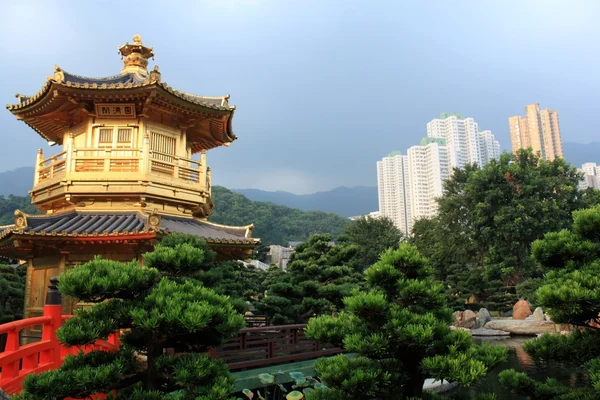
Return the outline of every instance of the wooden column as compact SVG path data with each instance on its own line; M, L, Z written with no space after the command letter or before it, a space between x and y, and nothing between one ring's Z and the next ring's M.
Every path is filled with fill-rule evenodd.
M67 296L62 296L62 314L67 315L72 314L73 308L73 300ZM58 274L59 276L67 270L66 266L68 258L69 252L65 251L60 251L60 258L58 268Z
M36 158L36 162L34 170L34 188L39 182L39 173L40 167L44 159L43 149L38 149L37 157Z
M68 139L65 150L66 151L65 158L65 174L69 174L74 169L72 165L72 158L74 136L73 133L69 133L68 138Z
M26 282L24 300L23 314L23 318L25 319L30 317L29 306L30 306L32 281L34 268L33 263L33 259L29 259L27 262L27 267Z

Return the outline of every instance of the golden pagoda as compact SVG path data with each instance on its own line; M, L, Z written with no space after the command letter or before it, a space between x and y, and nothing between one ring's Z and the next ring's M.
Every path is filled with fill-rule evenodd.
M209 97L195 95L174 89L162 82L158 66L148 71L148 60L154 56L153 49L142 44L141 35L135 35L132 42L118 48L124 63L120 74L104 78L91 78L70 74L57 66L39 92L33 96L17 95L18 103L7 107L18 119L23 121L50 143L63 146L60 153L46 159L38 150L33 188L30 192L33 203L42 214L31 216L16 210L14 224L0 231L0 255L28 261L25 318L41 315L48 278L97 255L120 261L142 260L141 255L152 248L157 239L174 231L200 236L223 258L246 258L260 239L252 238L252 225L239 227L219 225L206 221L213 207L211 199L211 173L206 162L206 151L222 145L228 146L236 137L231 129L235 107L229 105L229 96ZM63 306L65 313L71 313L73 305L67 301Z

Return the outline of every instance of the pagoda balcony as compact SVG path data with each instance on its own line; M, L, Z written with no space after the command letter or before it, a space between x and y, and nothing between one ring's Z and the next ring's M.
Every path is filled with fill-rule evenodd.
M200 161L142 148L72 148L45 159L41 150L38 154L34 178L34 185L31 191L32 200L38 207L57 196L68 195L90 197L106 196L111 197L119 196L140 197L150 196L176 199L184 203L205 203L211 192L211 171L206 165L206 159L203 154Z

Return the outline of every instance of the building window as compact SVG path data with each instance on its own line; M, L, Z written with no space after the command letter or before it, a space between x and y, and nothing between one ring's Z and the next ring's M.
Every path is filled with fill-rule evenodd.
M103 127L98 129L98 147L105 148L132 148L133 128L125 127Z
M105 146L111 147L112 145L112 137L113 129L111 128L100 128L99 131L98 141L99 143L102 147L107 147Z
M173 157L176 153L176 139L172 137L162 134L154 132L151 132L151 144L150 149L154 152L153 157L154 158L162 161L173 162Z
M131 145L132 129L130 128L119 128L118 130L117 139L117 143L120 145L126 144L129 146Z

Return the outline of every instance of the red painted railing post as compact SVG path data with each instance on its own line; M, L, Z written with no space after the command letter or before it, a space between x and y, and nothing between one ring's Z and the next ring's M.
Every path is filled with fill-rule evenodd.
M2 368L1 381L8 381L13 378L17 377L19 373L19 360L6 364ZM19 339L19 329L14 329L9 331L4 352L17 352L20 346Z
M118 329L115 333L111 334L108 338L108 343L114 345L118 350L120 347L120 332Z
M56 330L62 325L62 302L61 295L58 289L58 277L51 277L44 308L44 316L52 317L49 323L43 325L42 332L42 341L49 341L52 343L52 347L40 354L40 364L53 364L52 369L57 368L61 365L61 347L56 335Z

